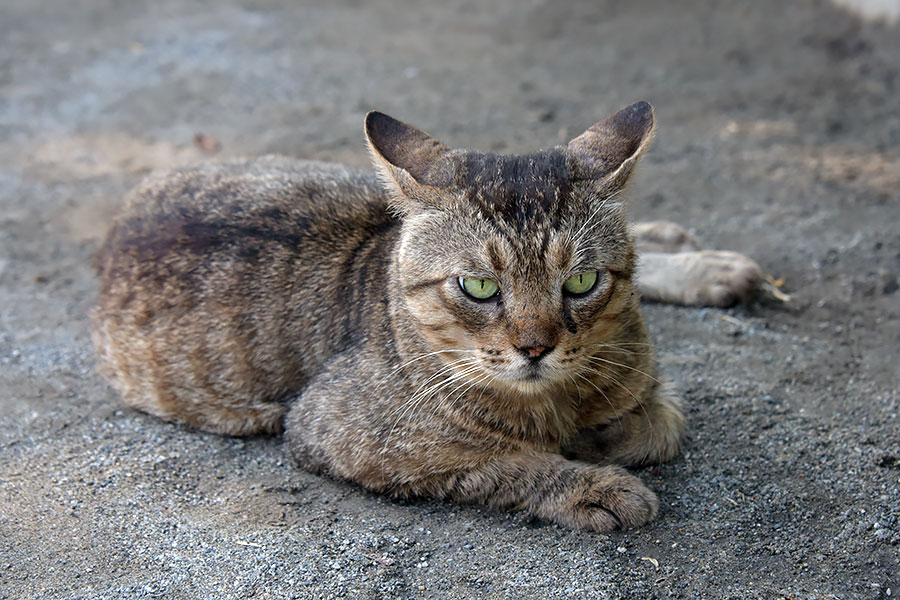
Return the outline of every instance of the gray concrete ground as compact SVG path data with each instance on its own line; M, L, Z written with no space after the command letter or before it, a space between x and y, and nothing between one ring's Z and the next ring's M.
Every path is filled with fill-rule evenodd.
M854 598L900 596L900 444L898 376L900 337L900 29L856 18L823 2L762 0L743 2L447 0L441 3L259 0L161 0L157 2L5 0L0 12L0 598ZM209 158L219 141L221 157L275 152L366 165L361 117L373 107L418 125L453 145L500 151L527 150L562 142L612 111L642 97L656 105L659 134L635 187L633 211L642 218L669 218L690 226L708 245L749 253L793 295L789 304L760 303L723 311L647 306L666 376L677 383L690 406L692 442L677 461L639 473L661 495L661 514L646 527L605 535L577 532L481 508L427 502L399 503L292 469L277 438L228 439L184 429L123 408L97 375L85 319L96 293L89 260L122 193L149 169ZM193 142L195 133L206 134L206 151Z

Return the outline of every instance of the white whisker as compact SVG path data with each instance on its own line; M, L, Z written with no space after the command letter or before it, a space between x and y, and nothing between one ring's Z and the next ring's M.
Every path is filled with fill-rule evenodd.
M384 462L384 455L388 449L389 442L395 429L404 418L415 413L419 406L423 404L431 397L441 389L479 369L479 362L477 358L467 357L452 362L445 365L420 385L418 389L405 401L390 414L389 418L396 416L382 447L382 469ZM429 383L453 370L462 365L462 370L453 373L446 379L429 386Z
M605 198L599 202L597 207L589 217L572 237L577 239L598 214L603 210L607 209L610 201L620 194L624 190L619 190Z
M586 382L590 385L605 399L612 409L617 421L622 428L621 421L617 411L615 407L609 398L601 388L600 388L580 371L576 371L574 374Z
M609 372L601 372L596 369L591 369L592 372L600 374L601 376L629 394L643 413L648 423L648 430L652 442L654 430L652 420L644 404L634 393L634 392L622 383Z
M395 367L394 366L394 370L399 370L411 364L428 357L441 354L446 352L465 353L477 353L477 350L449 349L444 349L436 351L423 354L401 364Z
M641 370L626 364L599 357L600 356L587 356L586 360L596 363L606 364L630 370L646 377L656 383L661 384L662 382L657 378Z

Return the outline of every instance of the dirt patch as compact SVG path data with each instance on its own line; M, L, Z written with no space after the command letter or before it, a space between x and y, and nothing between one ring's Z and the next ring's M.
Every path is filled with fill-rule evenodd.
M148 141L121 133L102 134L93 133L52 138L27 151L25 160L32 175L50 180L75 180L149 173L153 170L170 168L198 161L206 154L194 145L179 145L166 141Z

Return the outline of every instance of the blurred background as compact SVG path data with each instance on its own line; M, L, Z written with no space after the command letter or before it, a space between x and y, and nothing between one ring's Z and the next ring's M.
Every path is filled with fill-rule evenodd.
M323 598L328 597L567 598L588 597L879 598L900 593L900 439L897 356L900 352L900 0L684 0L450 0L428 3L405 0L161 0L157 2L6 0L0 2L0 540L0 598ZM705 245L749 254L792 299L719 311L649 305L646 311L665 375L677 384L691 408L692 443L676 462L640 473L663 499L659 517L644 529L603 536L569 531L474 507L395 502L291 469L276 439L226 439L186 430L124 409L95 373L86 315L97 294L89 262L123 194L150 170L231 156L276 153L367 166L362 117L374 108L427 130L448 145L500 152L528 151L564 142L612 112L641 98L655 105L657 138L638 172L630 203L635 219L670 219L689 227Z

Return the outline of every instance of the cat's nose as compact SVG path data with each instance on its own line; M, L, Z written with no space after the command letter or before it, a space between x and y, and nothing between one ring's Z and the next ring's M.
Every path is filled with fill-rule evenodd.
M551 346L535 345L536 346L517 347L517 350L527 358L533 362L536 362L548 354L555 347Z

